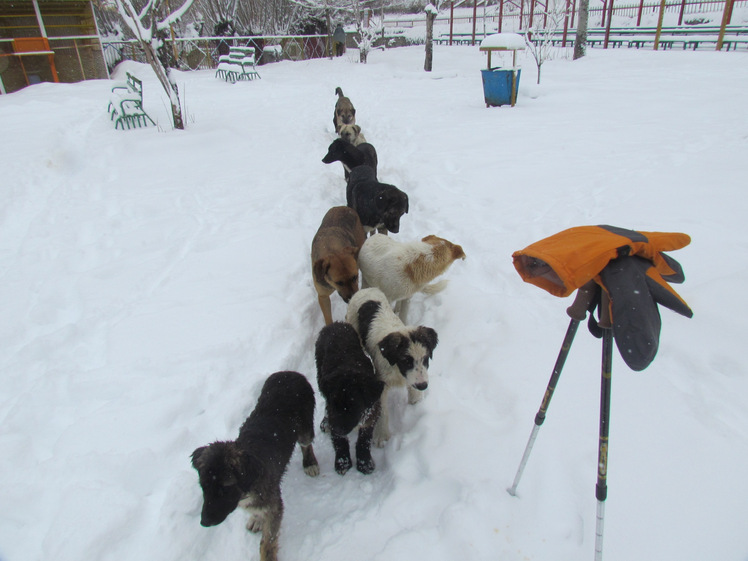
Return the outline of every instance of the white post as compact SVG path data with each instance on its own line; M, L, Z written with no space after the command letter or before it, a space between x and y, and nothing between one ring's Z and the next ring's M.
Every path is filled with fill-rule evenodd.
M48 37L43 21L38 4L38 0L33 0L33 4L37 19L38 24L43 38L47 38Z

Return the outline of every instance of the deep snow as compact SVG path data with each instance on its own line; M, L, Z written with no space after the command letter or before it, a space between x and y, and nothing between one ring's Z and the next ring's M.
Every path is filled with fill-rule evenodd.
M507 495L564 334L569 303L522 282L511 264L511 252L570 226L593 224L689 233L694 242L672 255L684 265L687 281L676 288L696 313L690 320L664 309L660 352L648 370L636 374L614 357L609 478L604 550L605 560L745 561L748 557L748 423L746 361L742 353L746 328L748 120L748 52L593 50L581 61L556 60L545 64L541 88L534 85L534 65L526 58L517 107L485 108L479 71L485 60L475 47L435 47L434 72L425 74L423 46L372 52L366 65L357 64L354 51L341 58L262 66L260 81L228 85L208 71L180 74L188 130L170 130L167 99L148 66L122 64L145 82L145 108L162 127L115 132L105 110L111 81L37 85L0 98L2 194L0 201L0 360L3 382L0 392L0 557L5 560L257 560L259 538L244 531L245 515L238 511L216 529L199 527L201 494L188 458L193 449L214 440L234 438L268 374L282 369L299 369L316 387L312 345L323 322L310 277L309 246L323 214L345 200L342 168L320 162L334 136L331 120L337 85L353 100L365 136L379 151L379 178L408 192L412 204L397 237L406 241L434 233L462 245L468 257L445 274L451 285L437 297L416 298L409 317L439 331L428 397L416 407L395 398L394 438L375 453L376 473L336 475L330 439L319 433L315 445L323 474L315 480L304 475L297 450L284 480L285 515L281 535L281 560L569 560L593 558L600 343L581 327L516 497ZM342 320L345 305L334 295L333 316Z

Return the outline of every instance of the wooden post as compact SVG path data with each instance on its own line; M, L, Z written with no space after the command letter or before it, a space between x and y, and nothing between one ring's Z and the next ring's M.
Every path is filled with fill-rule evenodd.
M661 0L659 16L654 46L653 49L658 50L664 17L665 7L666 0Z
M607 0L603 0L602 16L601 23L601 27L604 27L606 22L607 10Z
M475 44L476 38L476 34L477 12L477 0L474 0L473 9L473 17L472 38L472 43L473 47Z
M520 11L519 28L517 29L521 30L523 29L522 22L523 18L524 6L525 0L520 0Z
M428 72L432 72L433 48L433 26L436 15L435 10L426 10L426 21L427 25L426 32L426 54L424 66L424 70Z
M504 4L504 0L500 0L499 20L498 27L498 32L500 33L502 32L503 16Z
M678 26L682 25L685 8L686 4L686 0L682 0L681 5L680 11L679 15Z
M612 20L613 10L613 4L614 0L609 0L610 3L608 9L608 17L606 25L605 37L604 42L604 49L607 49L608 47L610 33L610 29Z
M566 11L564 19L564 26L562 42L562 47L566 47L567 38L569 25L569 14L571 6L571 0L566 0Z
M453 36L454 14L454 0L451 2L450 13L450 18L449 39L449 45L451 46L453 42Z
M641 25L641 21L643 12L644 4L644 0L640 0L639 10L638 11L637 22L636 26L638 27Z
M723 16L717 43L716 50L719 51L722 49L726 28L731 16L733 0L726 0L724 8Z
M574 29L575 21L574 23L576 11L577 9L576 0L572 0L571 5L571 16L570 27Z
M533 24L534 17L535 5L536 0L531 0L530 5L530 10L528 28L532 28Z

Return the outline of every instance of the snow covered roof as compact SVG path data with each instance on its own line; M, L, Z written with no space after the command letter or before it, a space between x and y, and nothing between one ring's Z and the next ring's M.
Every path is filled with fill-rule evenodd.
M526 48L525 40L522 35L515 33L498 33L486 36L481 42L480 49L485 50L489 48L494 49L521 50Z

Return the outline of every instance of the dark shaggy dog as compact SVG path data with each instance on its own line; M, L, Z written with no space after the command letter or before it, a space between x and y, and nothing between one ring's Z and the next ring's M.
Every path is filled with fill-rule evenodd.
M329 145L328 152L322 160L323 163L329 164L339 160L343 164L346 181L348 181L351 169L363 165L370 166L374 171L375 178L378 161L377 154L373 145L365 142L355 146L339 137Z
M313 420L315 401L313 389L304 376L296 372L278 372L267 378L255 408L242 426L236 441L218 442L196 449L192 455L192 465L198 472L204 500L200 523L206 527L218 525L239 505L253 513L246 528L253 532L262 531L260 550L260 561L277 561L278 537L283 511L280 483L297 441L301 445L304 471L311 476L319 475L319 467L312 446L314 435Z
M423 392L428 386L428 365L438 341L437 333L432 328L423 326L405 326L393 311L388 300L382 291L376 288L366 288L358 291L350 301L347 312L346 319L357 331L365 349L371 357L379 379L386 383L381 399L381 415L374 432L374 441L377 446L383 446L390 437L388 422L387 395L390 388L407 386L409 402L416 403L423 398Z
M344 96L341 88L337 86L335 92L338 96L335 106L333 122L335 128L335 132L339 133L341 125L351 125L355 124L355 117L356 111L352 103L349 98Z
M347 205L357 211L363 226L367 233L376 230L386 235L388 231L395 233L399 232L401 216L409 211L408 196L396 187L391 185L378 182L375 172L370 166L362 165L352 169L349 179L346 193Z
M370 358L364 353L358 334L351 324L336 322L322 329L316 342L315 353L319 389L326 400L326 420L335 451L335 470L343 476L352 465L347 435L358 427L359 431L356 446L356 466L358 471L364 474L372 473L376 466L370 454L371 437L380 413L380 399L385 383L376 377Z

